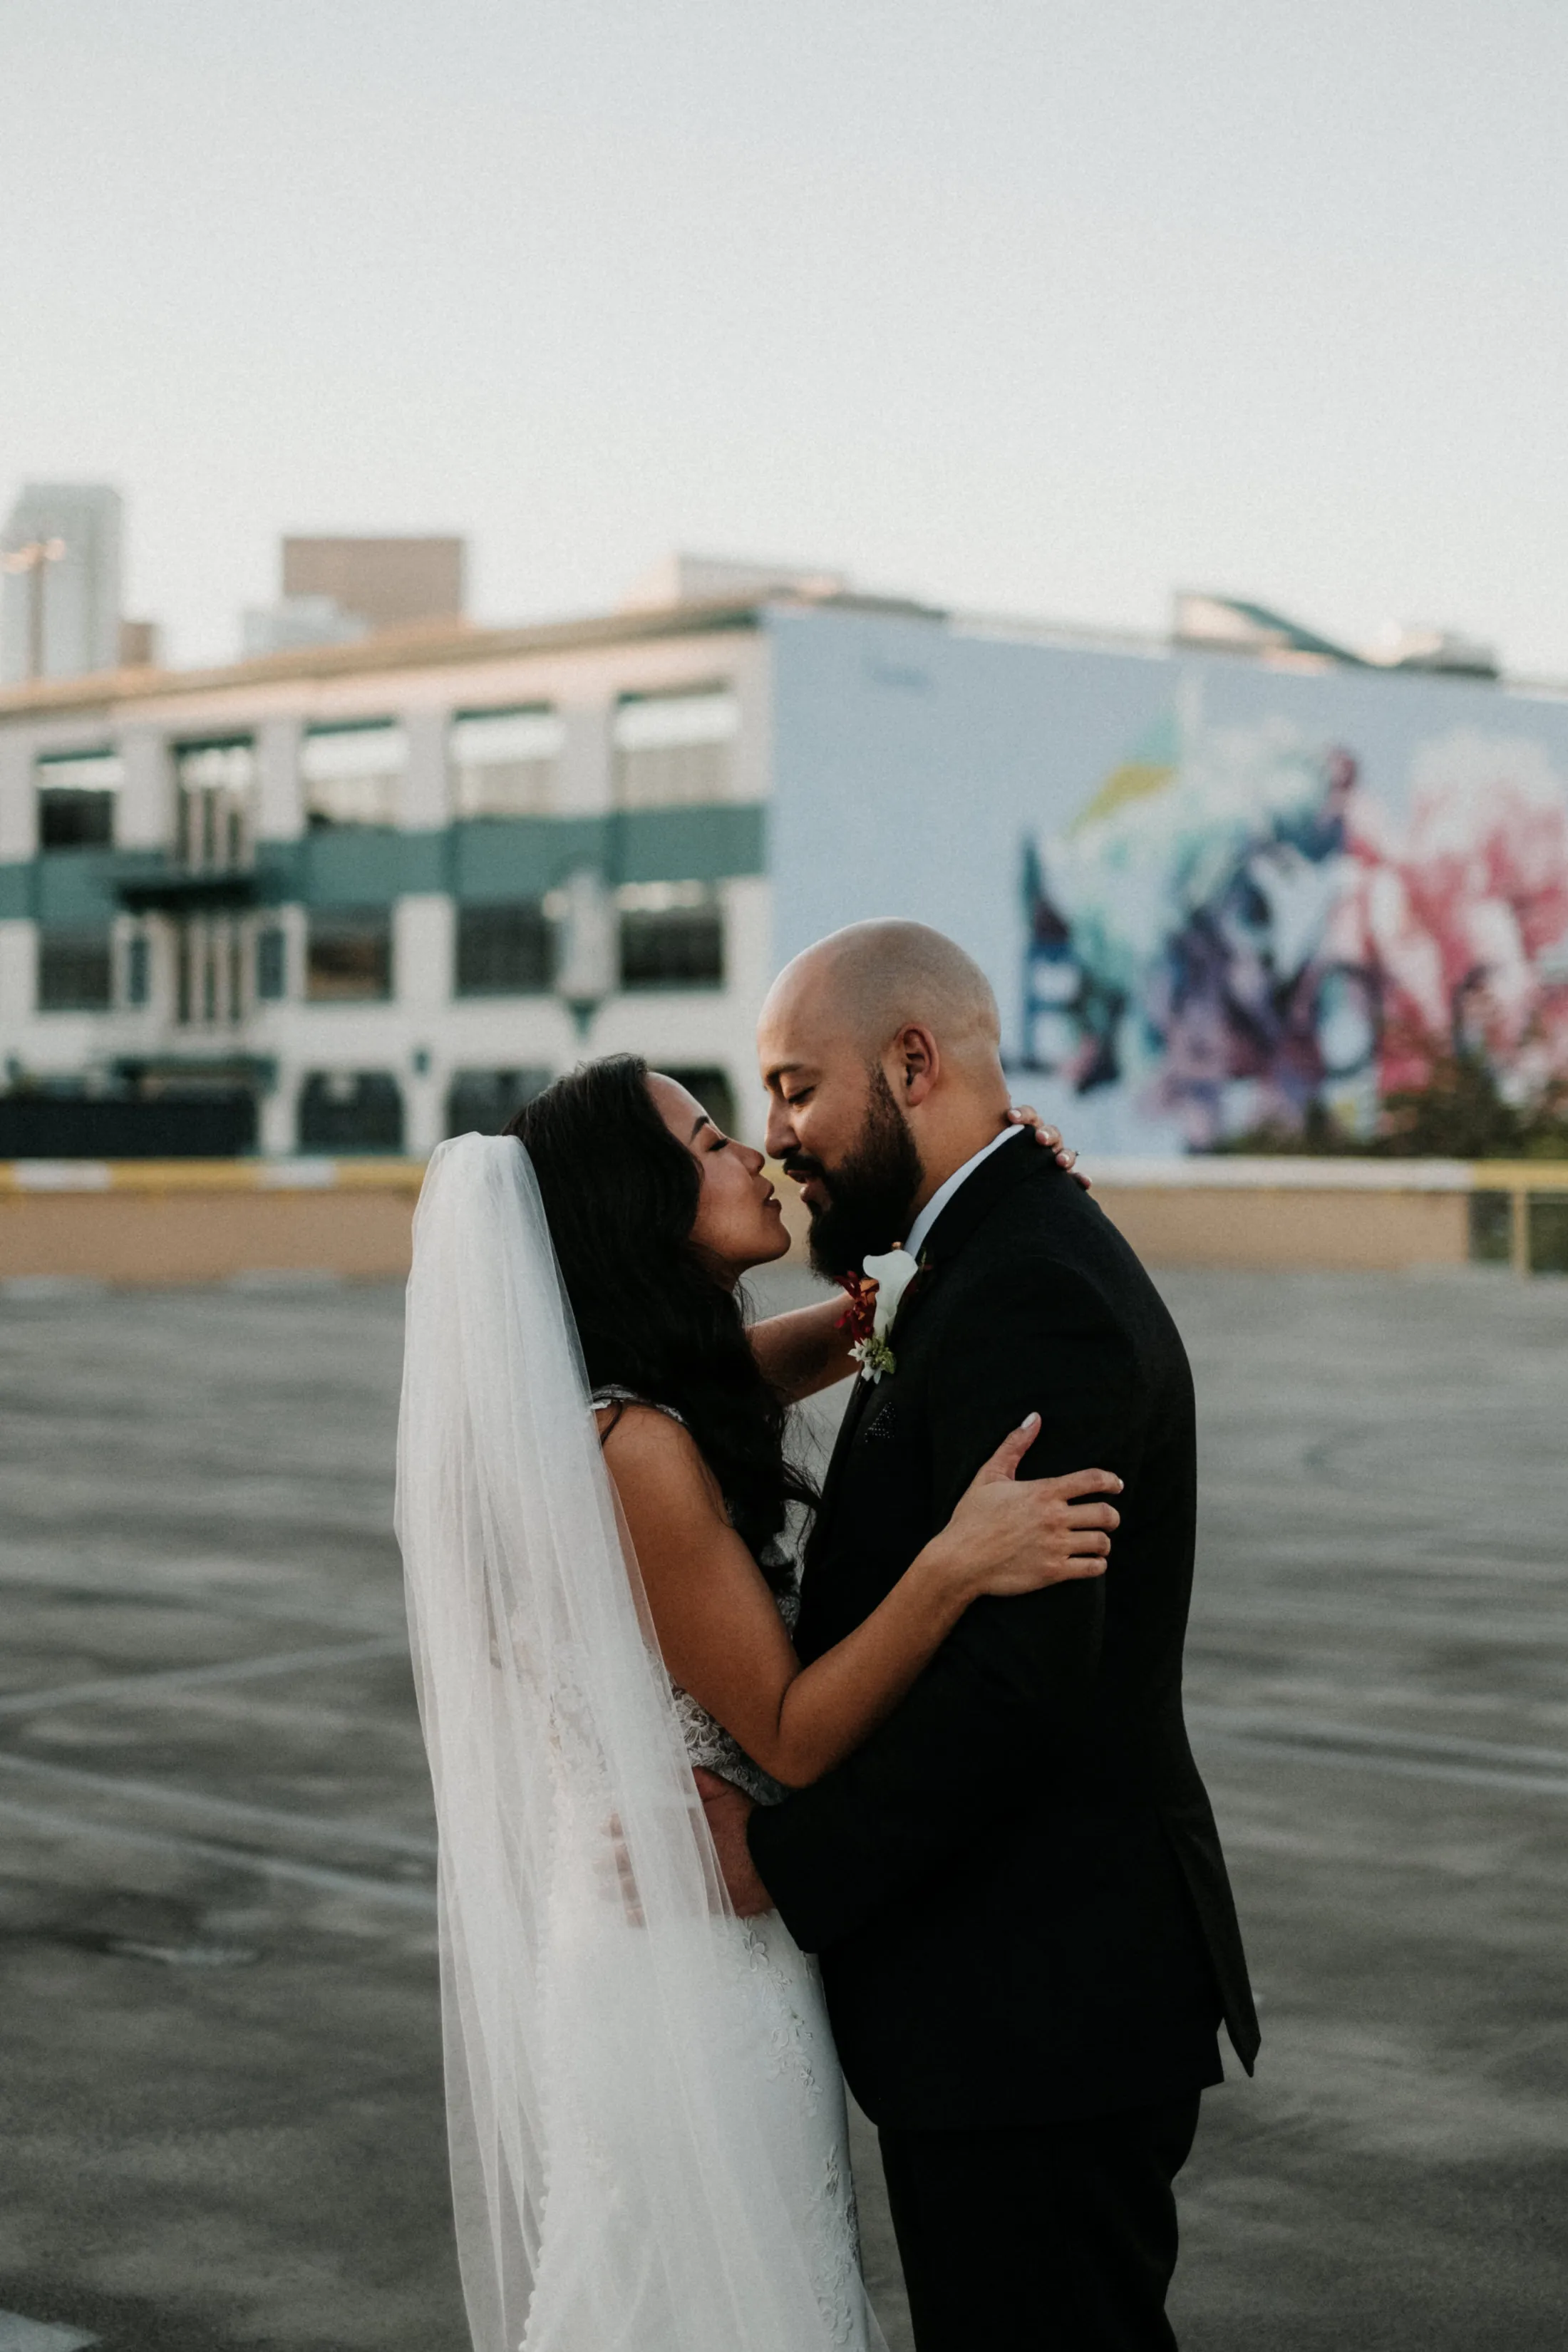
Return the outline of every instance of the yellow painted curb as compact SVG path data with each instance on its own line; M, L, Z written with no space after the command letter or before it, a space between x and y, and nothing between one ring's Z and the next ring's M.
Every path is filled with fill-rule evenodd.
M425 1172L424 1160L401 1158L306 1158L280 1160L63 1160L0 1161L0 1192L18 1194L187 1193L339 1191L418 1192Z

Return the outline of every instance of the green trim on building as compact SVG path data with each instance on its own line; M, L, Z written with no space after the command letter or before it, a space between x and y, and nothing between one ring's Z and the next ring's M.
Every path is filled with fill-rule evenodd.
M110 849L60 850L26 862L0 866L0 917L30 918L51 927L89 928L106 924L119 906L115 885L122 869L128 869L132 861Z
M531 817L471 820L426 832L347 826L319 831L294 841L259 843L254 870L258 904L381 907L410 894L448 893L460 901L479 902L540 897L584 866L601 871L609 884L668 881L712 882L766 871L766 814L760 803L615 811L597 817ZM160 876L182 871L155 852L59 851L0 866L0 919L31 918L51 925L102 923L119 908L121 884L155 887Z

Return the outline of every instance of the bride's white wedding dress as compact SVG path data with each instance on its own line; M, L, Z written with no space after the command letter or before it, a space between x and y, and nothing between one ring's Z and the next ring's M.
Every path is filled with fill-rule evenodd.
M466 1136L433 1157L416 1219L399 1445L398 1529L407 1572L413 1650L439 1822L443 1996L454 2192L465 2294L478 2352L881 2352L858 2264L842 2085L816 1971L775 1916L742 1922L729 1909L689 1767L706 1764L764 1802L781 1793L664 1671L600 1452L588 1391L527 1155L513 1139Z

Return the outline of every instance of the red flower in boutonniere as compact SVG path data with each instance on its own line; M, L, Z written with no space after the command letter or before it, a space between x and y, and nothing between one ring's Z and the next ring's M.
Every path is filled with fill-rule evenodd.
M844 1314L837 1318L834 1328L846 1332L857 1346L870 1339L874 1332L877 1292L877 1284L859 1273L851 1271L838 1275L837 1281L848 1296L848 1304Z
M837 1279L850 1296L851 1305L835 1328L849 1332L853 1343L848 1352L860 1367L860 1378L874 1384L896 1370L896 1360L887 1339L907 1290L921 1270L914 1257L900 1247L884 1254L867 1255L862 1274L844 1273Z

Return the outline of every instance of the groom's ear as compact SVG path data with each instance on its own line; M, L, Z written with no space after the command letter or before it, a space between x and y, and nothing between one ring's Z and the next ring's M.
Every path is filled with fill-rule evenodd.
M894 1095L907 1109L919 1107L929 1097L941 1073L940 1051L932 1033L922 1024L907 1024L893 1042Z

